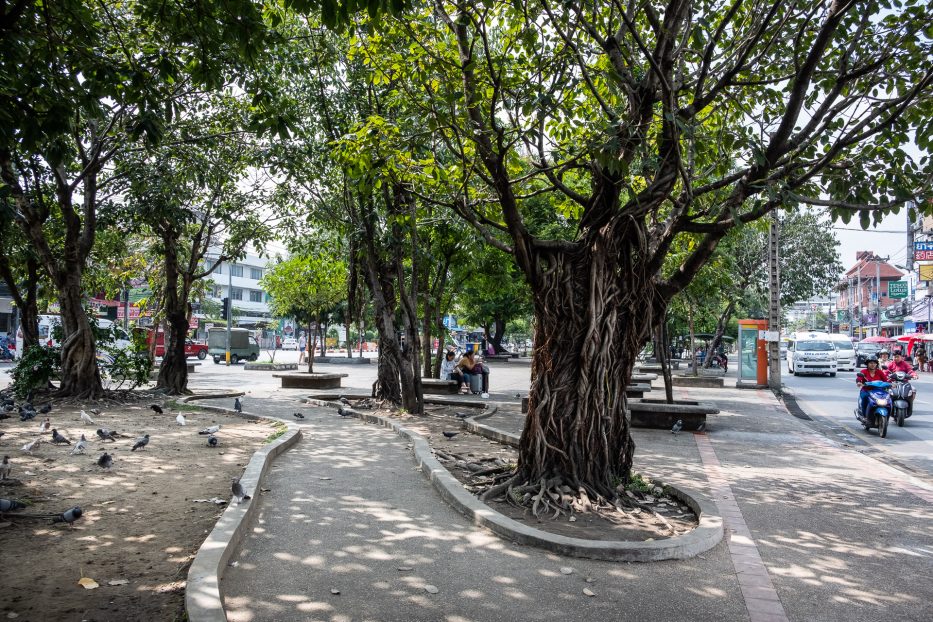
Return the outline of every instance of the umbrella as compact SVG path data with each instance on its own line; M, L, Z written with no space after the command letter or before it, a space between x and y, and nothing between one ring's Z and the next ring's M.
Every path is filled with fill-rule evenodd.
M914 333L908 334L901 335L897 337L897 341L904 342L911 342L925 339L927 336L921 333Z
M893 343L896 341L892 338L881 336L872 336L866 338L861 341L861 343Z

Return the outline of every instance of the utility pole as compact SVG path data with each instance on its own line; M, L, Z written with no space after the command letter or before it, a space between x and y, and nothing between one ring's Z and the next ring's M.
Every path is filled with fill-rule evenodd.
M777 212L772 212L769 233L769 282L770 294L769 317L769 332L778 335L778 340L773 340L768 343L769 371L769 386L773 392L779 392L781 387L780 340L780 285L779 252L780 223Z
M232 293L232 264L227 261L228 273L228 305L226 321L226 365L230 367L231 361L231 335L232 313L233 300Z

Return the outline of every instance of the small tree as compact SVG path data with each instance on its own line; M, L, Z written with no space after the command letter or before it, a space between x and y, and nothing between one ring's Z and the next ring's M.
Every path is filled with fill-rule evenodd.
M307 326L309 337L312 341L309 347L308 372L313 372L314 352L318 330L311 330L314 324L320 324L324 318L345 297L347 266L345 262L322 249L312 254L292 257L275 265L263 278L261 282L263 287L270 295L270 308L275 315L283 317L293 317L301 324Z

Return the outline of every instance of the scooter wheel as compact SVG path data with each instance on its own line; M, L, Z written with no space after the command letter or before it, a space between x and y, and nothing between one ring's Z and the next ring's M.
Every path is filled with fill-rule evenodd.
M888 423L889 417L881 417L881 421L879 423L879 438L886 438L887 433Z

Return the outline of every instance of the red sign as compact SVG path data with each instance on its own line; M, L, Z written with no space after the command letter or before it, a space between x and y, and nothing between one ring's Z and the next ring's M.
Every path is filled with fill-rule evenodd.
M129 318L134 321L140 317L140 307L133 305L129 305ZM124 315L125 307L121 304L117 309L117 315L118 319L123 319Z
M195 317L191 317L189 321L189 329L193 330L197 330L199 325L199 318Z
M933 260L933 250L919 250L914 252L914 261L926 261Z

